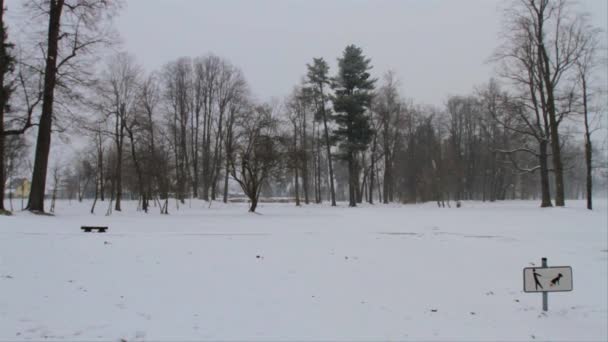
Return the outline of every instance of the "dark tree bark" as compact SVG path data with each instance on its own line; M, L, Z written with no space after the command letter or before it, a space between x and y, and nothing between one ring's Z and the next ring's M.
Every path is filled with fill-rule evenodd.
M549 119L551 142L552 157L555 183L555 206L565 206L564 182L563 175L563 166L561 154L561 149L559 132L558 128L559 124L556 112L553 83L549 75L549 61L543 45L539 50L542 52L542 62L545 69L543 73L544 79L544 84L546 88L547 100L547 107Z
M593 209L592 198L592 148L591 135L588 116L588 100L587 83L586 76L583 72L581 75L581 80L583 103L583 109L585 132L585 153L586 175L586 193L587 209L591 210Z
M39 125L32 179L31 188L27 209L33 212L44 212L44 202L49 155L51 143L51 136L53 115L54 95L56 84L57 68L58 46L60 28L62 11L64 6L64 0L56 0L54 1L49 1L49 18L46 61L43 94L42 108Z
M348 170L349 198L349 207L356 207L357 203L357 197L356 195L357 187L355 179L356 175L356 171L354 157L352 151L348 156Z
M143 179L143 173L141 167L140 162L137 156L135 145L135 138L133 130L133 127L125 127L130 141L131 155L135 169L137 178L139 195L140 195L143 212L148 213L148 199L146 195L146 192Z
M540 175L541 181L541 207L552 207L550 190L549 183L549 171L548 163L547 146L548 142L546 140L540 141L539 152Z
M236 109L231 107L227 123L226 131L225 166L224 181L223 202L228 203L229 179L230 169L231 163L233 156L232 150L233 146L233 129L235 118L236 112L235 114Z
M299 153L297 143L298 132L297 125L294 121L293 147L293 153L294 157L293 162L294 175L295 193L295 202L296 206L300 206L299 181Z
M4 0L0 0L0 82L0 214L6 212L4 205L5 187L6 178L5 171L5 134L4 119L5 111L8 106L8 101L11 90L11 86L6 84L6 76L11 72L14 61L8 50L11 47L7 40L7 34L4 21Z
M309 203L309 166L308 159L309 152L307 134L307 117L306 108L307 107L303 106L301 116L302 114L301 141L301 157L302 161L300 167L301 165L302 177L302 184L304 199L304 203L308 205Z

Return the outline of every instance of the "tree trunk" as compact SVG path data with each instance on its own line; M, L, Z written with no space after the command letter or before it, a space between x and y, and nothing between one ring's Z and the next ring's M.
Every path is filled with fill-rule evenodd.
M228 193L229 175L229 163L230 165L229 159L230 157L227 151L226 156L225 167L224 184L223 199L223 203L227 203L228 199Z
M299 190L299 179L298 168L297 165L294 169L295 173L294 175L295 183L295 202L296 206L300 206L301 205L300 201Z
M192 182L192 194L194 198L198 198L199 178L199 165L198 152L199 142L200 116L200 112L196 111L195 115L191 115L191 142L192 164L193 169Z
M294 162L294 170L295 196L295 200L296 206L300 206L299 189L299 176L298 172L299 164L298 162L299 156L297 148L297 127L298 126L294 125L294 143L293 147L295 155Z
M372 158L372 163L370 171L369 191L369 203L372 204L374 203L373 197L374 183L375 179L374 168L374 158Z
M316 143L317 142L316 137L316 122L314 119L313 121L312 138L312 142L311 146L312 150L312 158L313 180L313 185L314 203L318 203L319 194L318 189L318 166L317 168L318 163Z
M225 170L224 181L223 202L227 204L228 199L228 195L229 175L230 161L231 155L229 151L226 151Z
M255 197L251 199L251 203L250 205L249 212L254 213L257 207L258 203L258 198L255 198Z
M550 73L551 65L544 43L543 30L544 19L541 12L539 14L537 36L539 46L538 51L541 75L543 78L546 91L547 99L546 105L549 116L552 156L554 172L555 188L555 206L565 206L563 172L563 166L561 158L561 152L560 139L558 129L559 123L557 117L554 92L556 83L552 81Z
M551 145L555 185L555 206L565 206L564 184L563 175L563 164L561 158L561 152L560 139L558 131L558 123L556 117L554 105L549 102L549 112L551 140ZM549 93L549 101L553 101L553 96Z
M592 147L589 134L586 134L587 143L585 145L586 172L586 189L587 209L591 210L593 209L592 200Z
M356 207L356 184L354 180L355 175L354 162L354 157L352 152L349 152L348 159L348 167L349 189L349 207Z
M218 126L218 132L216 138L214 153L214 158L212 174L211 195L211 199L215 201L217 192L218 182L221 166L222 155L223 145L223 116L224 118L223 112L220 114Z
M309 175L310 175L309 171L308 162L308 138L306 132L307 128L306 127L306 110L302 110L302 114L303 118L302 123L302 140L300 145L302 146L302 190L304 193L304 203L309 204L310 200L308 196L308 192L310 189Z
M5 190L6 176L4 170L5 170L4 159L4 136L2 133L3 127L0 126L0 214L6 212L4 205L4 196ZM0 125L3 125L4 115L4 106L1 106L0 111Z
M308 147L306 133L306 120L304 117L304 124L302 128L302 144L301 142L302 150L302 165L301 163L302 171L302 180L303 184L302 184L304 199L305 204L309 205L309 178L308 155Z
M585 151L586 173L586 189L587 209L592 210L592 150L591 135L589 127L588 116L587 89L587 85L585 75L582 75L583 106L584 121L585 129Z
M97 177L95 180L95 195L94 200L91 207L90 213L93 214L94 214L95 207L98 199L99 191L99 183Z
M390 170L388 153L385 150L385 165L384 169L383 190L383 201L384 205L389 203L389 189L391 182L391 175Z
M54 97L56 81L59 33L60 29L60 21L64 3L64 0L49 1L49 16L47 56L45 70L42 109L39 124L35 156L30 194L28 202L27 209L33 212L44 212L44 202L49 153L50 152Z
M547 147L548 141L544 140L540 142L540 149L539 158L540 168L541 190L542 198L541 203L541 207L552 207L550 191L549 182L548 158L547 153Z
M391 159L390 148L389 131L390 131L389 118L388 117L390 112L386 112L387 117L383 118L383 125L384 135L383 139L384 155L384 168L383 191L383 195L382 202L387 205L393 199L388 197L392 190L392 164Z
M105 199L105 184L104 180L103 161L103 147L101 139L101 133L98 133L98 163L99 185L99 190L100 200L103 202Z
M317 137L316 141L317 149L316 148L317 154L316 160L317 174L317 195L318 195L316 204L317 203L318 204L322 203L322 195L321 191L322 186L321 179L321 152L320 133L320 129L317 129Z
M6 62L7 58L6 43L6 34L4 28L4 0L0 0L0 39L3 41L0 41L0 63L0 214L6 211L4 205L6 176L5 173L5 150L4 143L5 145L4 126L4 117L6 105L8 100L4 82L5 80L5 75L9 70Z
M136 154L134 137L132 129L128 129L127 132L129 136L131 148L131 154L135 169L137 178L141 201L142 201L142 208L145 213L149 212L148 211L148 202L146 196L146 191L144 185L141 167L138 159Z
M117 161L116 159L115 180L116 185L115 192L116 190L115 199L115 211L121 211L122 187L122 159L124 136L124 122L123 122L125 107L123 103L120 109L121 114L118 114L116 124L116 149L117 147L116 155Z
M324 126L324 133L326 146L326 150L328 162L329 171L330 189L331 200L332 206L336 206L334 178L333 166L331 154L331 148L327 123L327 119L326 112L324 104L322 106L322 111Z

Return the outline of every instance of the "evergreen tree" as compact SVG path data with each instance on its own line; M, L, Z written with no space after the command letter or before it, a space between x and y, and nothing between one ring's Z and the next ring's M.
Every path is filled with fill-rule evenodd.
M370 123L370 116L368 112L372 99L375 80L371 76L368 71L372 68L370 64L371 60L362 55L362 49L353 45L345 47L342 58L338 58L338 75L333 79L332 86L335 93L333 100L335 114L334 119L339 127L334 132L333 137L339 144L341 153L340 157L348 162L349 184L349 206L356 207L357 162L356 157L358 152L365 151L371 140L373 133Z
M4 4L4 0L0 0L0 85L0 214L5 213L4 202L5 182L6 180L4 160L5 162L5 133L4 120L5 112L8 110L9 98L12 91L12 87L11 83L8 79L8 77L14 70L15 59L10 52L13 46L8 40L7 30L4 21L4 15L5 11Z

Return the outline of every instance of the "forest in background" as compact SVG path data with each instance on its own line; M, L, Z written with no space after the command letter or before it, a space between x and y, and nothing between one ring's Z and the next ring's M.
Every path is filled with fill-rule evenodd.
M348 45L341 56L312 57L302 68L302 79L288 97L265 102L254 99L243 72L227 58L211 54L169 60L161 69L148 74L128 50L99 60L98 51L117 45L111 19L121 10L119 0L36 0L25 4L37 29L25 41L14 41L4 21L4 0L0 0L0 83L0 212L9 213L5 199L25 179L32 184L26 208L34 212L52 211L55 198L93 199L92 214L100 201L108 202L106 214L122 210L121 201L126 198L138 200L141 211L157 210L168 215L170 198L184 204L189 197L226 202L246 197L253 212L262 196L287 198L298 204L346 201L351 207L361 203L401 203L436 202L439 207L458 206L462 200L538 199L542 207L564 206L567 199L586 198L591 210L593 188L600 192L608 187L605 146L593 143L592 134L601 128L606 115L606 87L600 74L606 70L605 33L590 25L588 15L579 12L573 2L562 0L515 0L504 14L504 32L490 56L497 74L469 94L447 98L444 106L423 105L399 92L401 80L393 71L374 76L372 62L357 45ZM53 137L76 134L89 142L67 166L49 160ZM328 58L338 58L337 69L329 70ZM27 131L37 131L35 142L26 138ZM50 209L45 208L45 199L51 199Z

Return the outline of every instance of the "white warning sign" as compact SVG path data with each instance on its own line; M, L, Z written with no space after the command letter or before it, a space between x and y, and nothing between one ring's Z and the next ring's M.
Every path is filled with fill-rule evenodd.
M557 292L572 291L573 285L572 268L569 266L559 266L557 267L532 267L524 268L524 292Z

